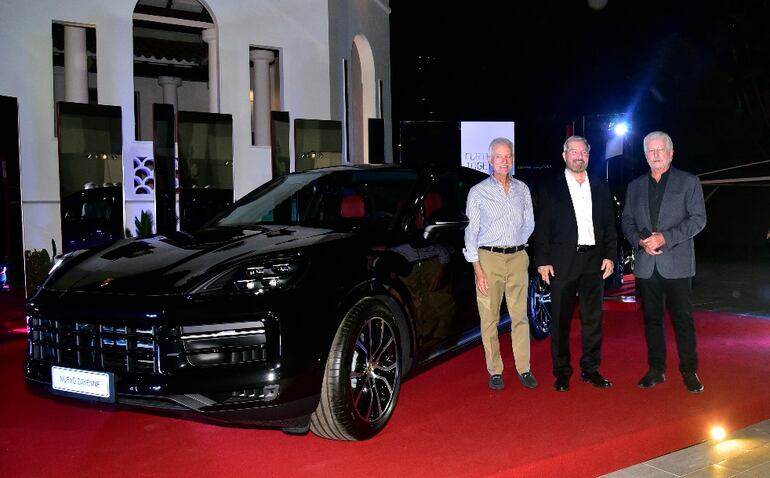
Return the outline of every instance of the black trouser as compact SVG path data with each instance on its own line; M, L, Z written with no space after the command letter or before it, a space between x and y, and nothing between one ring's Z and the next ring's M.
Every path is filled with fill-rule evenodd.
M677 348L680 362L679 367L680 372L696 372L698 367L695 331L692 315L691 290L691 278L667 279L661 276L655 268L652 276L648 279L641 279L637 278L636 283L643 301L643 312L648 353L648 364L650 369L663 373L666 368L666 345L664 333L664 310L668 308L675 333Z
M598 266L588 267L596 263L596 249L588 252L577 254L568 275L565 271L554 270L555 274L551 279L551 303L553 318L551 338L551 349L553 364L553 374L557 377L568 377L572 375L569 344L570 326L576 293L578 296L582 335L582 355L580 361L581 372L592 373L598 369L601 359L602 329L602 309L603 285L602 272Z

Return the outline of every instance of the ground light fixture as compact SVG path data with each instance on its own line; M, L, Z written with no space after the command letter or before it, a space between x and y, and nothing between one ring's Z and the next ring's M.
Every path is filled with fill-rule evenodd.
M710 438L716 441L721 441L725 439L727 435L725 428L721 426L713 426L710 430Z

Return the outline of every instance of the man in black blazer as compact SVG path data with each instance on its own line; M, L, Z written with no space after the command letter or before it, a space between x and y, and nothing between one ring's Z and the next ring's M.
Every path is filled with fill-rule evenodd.
M651 171L629 182L622 218L622 229L630 244L638 246L634 269L636 284L642 297L649 370L638 382L638 388L650 388L665 381L666 347L664 332L664 309L668 307L674 328L680 362L679 366L686 388L693 393L700 393L705 389L697 374L698 360L691 299L691 279L695 274L694 236L706 226L706 213L702 187L696 176L672 167L673 144L669 135L658 130L647 135L643 141L645 155Z
M566 167L565 171L548 180L541 185L536 206L536 216L534 238L534 254L538 272L543 280L551 285L551 305L553 317L551 339L553 373L556 378L554 386L557 391L567 391L572 373L569 345L570 325L576 294L579 298L579 307L582 332L581 380L601 388L608 388L612 384L598 372L601 359L603 280L612 273L614 266L613 258L617 256L617 232L609 188L604 180L588 177L586 170L589 160L590 145L584 137L572 136L565 141L562 154Z

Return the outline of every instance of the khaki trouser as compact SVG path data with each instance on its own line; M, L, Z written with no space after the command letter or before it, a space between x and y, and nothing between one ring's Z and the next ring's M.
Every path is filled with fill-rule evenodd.
M486 276L489 287L486 297L477 292L477 302L479 311L481 335L484 349L487 369L490 375L501 374L504 368L500 352L497 327L499 323L502 297L505 293L506 302L511 321L511 335L514 360L518 373L522 374L530 371L530 345L529 324L526 312L529 258L526 251L521 251L511 254L494 253L480 248L479 253L479 263Z

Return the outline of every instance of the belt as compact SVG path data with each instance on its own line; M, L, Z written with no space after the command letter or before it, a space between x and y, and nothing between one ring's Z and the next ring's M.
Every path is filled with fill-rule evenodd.
M590 251L595 248L595 245L577 245L576 250L577 253L584 253Z
M507 247L485 246L481 246L478 248L497 253L507 254L514 253L524 250L526 248L526 244L523 245Z

